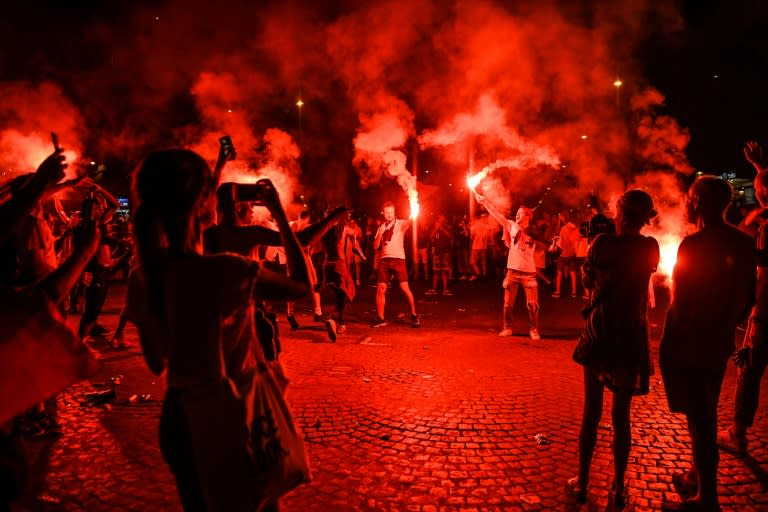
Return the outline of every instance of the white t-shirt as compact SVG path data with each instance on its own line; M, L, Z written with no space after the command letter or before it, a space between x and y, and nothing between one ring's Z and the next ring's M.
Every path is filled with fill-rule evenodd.
M508 219L504 229L507 230L510 240L507 267L509 269L525 272L536 272L536 268L534 255L535 251L535 240L525 233L515 221Z
M381 243L381 258L387 258L406 259L404 244L404 233L408 221L396 219L390 222L382 224L379 228L378 232L382 234ZM391 229L391 237L385 233Z

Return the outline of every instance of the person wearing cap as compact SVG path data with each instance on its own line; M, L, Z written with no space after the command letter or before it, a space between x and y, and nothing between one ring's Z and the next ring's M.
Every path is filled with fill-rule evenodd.
M738 325L746 319L755 301L756 275L755 254L751 238L724 221L724 213L734 195L728 182L713 176L703 176L694 181L687 195L687 213L689 222L697 226L697 231L683 239L679 247L673 278L674 288L659 351L659 362L670 411L685 413L691 438L693 464L688 472L673 475L673 483L686 501L664 508L669 509L718 510L717 481L718 454L717 443L717 406L728 361L735 349L734 339Z
M539 312L538 289L536 274L536 265L534 256L537 239L537 235L531 224L533 214L532 210L524 206L520 206L516 213L515 220L508 219L492 204L485 198L473 191L477 200L503 228L503 240L509 249L506 268L506 274L502 284L504 291L503 327L498 336L512 336L513 309L519 287L522 286L525 294L528 314L529 332L530 339L541 340L538 328Z
M581 271L584 287L593 290L590 305L583 311L587 321L573 356L574 360L584 367L584 410L579 441L579 474L567 481L566 492L581 502L586 502L590 468L597 440L598 426L602 415L604 391L607 387L613 393L612 408L612 421L614 433L614 482L609 499L615 508L622 509L626 505L627 497L624 480L631 447L630 407L633 396L648 394L651 366L648 339L647 312L649 281L659 262L659 246L655 238L643 236L639 231L657 215L651 197L642 190L630 190L623 194L618 203L616 219L617 234L600 234L590 247L586 261Z

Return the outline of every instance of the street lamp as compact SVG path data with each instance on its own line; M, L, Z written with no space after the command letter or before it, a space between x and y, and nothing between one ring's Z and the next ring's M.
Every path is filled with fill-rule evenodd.
M620 107L620 90L623 83L618 77L613 83L614 86L616 90L616 103L617 111Z
M302 108L304 104L300 96L298 100L297 100L296 104L298 111L299 136L301 136L302 132Z

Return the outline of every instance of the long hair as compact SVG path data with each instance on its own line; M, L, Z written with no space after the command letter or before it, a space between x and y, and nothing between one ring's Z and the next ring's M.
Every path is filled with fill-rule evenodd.
M163 295L162 282L164 271L163 261L166 254L180 254L185 251L189 242L189 231L196 209L211 193L211 172L207 163L197 154L191 151L178 149L156 151L149 155L135 171L132 190L134 202L137 206L133 218L137 251L143 271L150 308L156 314L162 313Z

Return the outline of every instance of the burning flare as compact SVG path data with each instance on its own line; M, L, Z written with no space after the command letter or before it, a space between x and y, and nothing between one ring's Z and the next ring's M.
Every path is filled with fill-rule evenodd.
M672 234L666 234L658 238L660 251L660 259L657 272L668 277L671 280L673 273L676 262L678 248L681 242L681 238L679 236Z
M420 205L418 199L418 195L417 190L415 188L407 190L410 207L410 219L415 220L418 216L420 209Z

